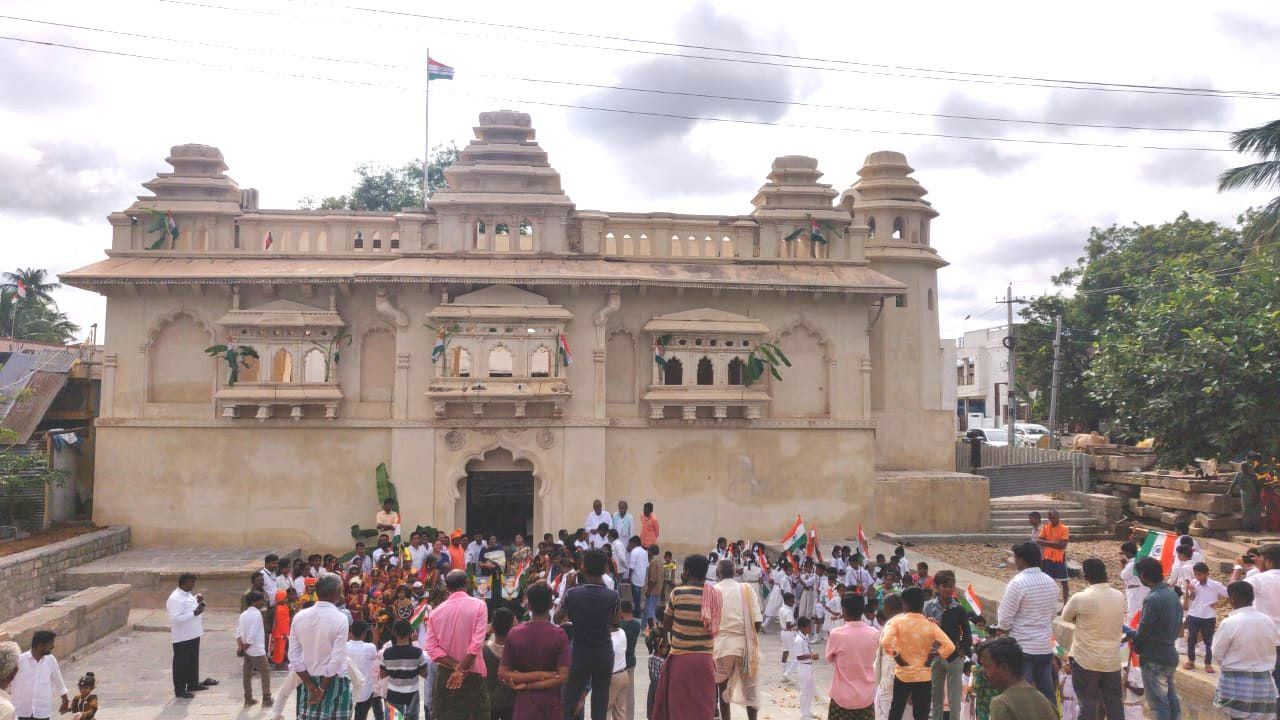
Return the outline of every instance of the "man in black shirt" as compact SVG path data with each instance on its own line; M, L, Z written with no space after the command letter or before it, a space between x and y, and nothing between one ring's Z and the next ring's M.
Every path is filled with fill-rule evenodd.
M932 665L932 717L943 718L944 693L954 718L961 705L963 690L963 666L973 644L968 613L956 598L956 581L952 571L943 570L936 573L934 580L935 598L925 604L923 615L937 624L954 644L956 649L949 657L936 659Z
M620 619L620 599L617 592L606 587L602 581L608 560L602 551L590 550L584 554L582 571L578 575L578 584L566 590L557 621L562 622L567 617L573 624L570 673L564 692L564 709L567 720L575 717L578 705L589 685L591 692L591 720L605 720L608 711L609 691L613 665L613 648L611 634L613 624Z

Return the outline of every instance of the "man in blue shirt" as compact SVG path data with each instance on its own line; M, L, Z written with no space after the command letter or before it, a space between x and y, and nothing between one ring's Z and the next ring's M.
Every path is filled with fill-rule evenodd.
M1179 598L1172 588L1164 582L1163 569L1160 562L1154 558L1148 557L1137 561L1134 569L1143 585L1150 589L1143 602L1141 618L1133 642L1134 651L1139 655L1147 705L1156 720L1177 720L1180 716L1180 702L1174 684L1174 676L1179 656L1174 644L1180 633L1183 612Z

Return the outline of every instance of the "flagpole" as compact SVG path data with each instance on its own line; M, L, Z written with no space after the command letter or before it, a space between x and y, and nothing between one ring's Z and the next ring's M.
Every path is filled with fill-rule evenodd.
M422 208L426 208L426 193L431 185L431 137L430 133L431 123L431 50L429 46L426 50L426 98L422 107L422 159Z

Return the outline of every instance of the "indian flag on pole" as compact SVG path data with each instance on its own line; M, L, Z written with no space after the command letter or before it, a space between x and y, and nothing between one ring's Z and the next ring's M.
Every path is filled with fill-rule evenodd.
M1167 577L1171 569L1173 560L1176 541L1173 535L1149 529L1143 543L1136 554L1138 559L1152 557L1160 561L1163 573Z
M959 603L972 615L977 616L981 616L983 612L982 603L970 583L963 594L959 596Z
M666 364L666 360L665 356L667 344L671 341L671 334L664 334L656 337L654 343L654 358L656 363L661 367L665 368Z
M19 299L26 299L28 295L28 291L26 286L22 279L18 279L16 282L16 294Z
M428 80L452 80L454 77L454 68L443 64L428 57Z
M446 350L445 339L445 332L442 330L438 332L432 352L432 362L435 362L444 355Z
M869 559L870 557L869 544L860 523L859 522L857 530L857 539L860 552L864 559Z
M569 367L573 363L573 359L565 334L559 334L557 343L561 361L565 367Z
M798 515L795 521L789 530L780 542L786 552L800 552L805 550L808 543L808 535L802 517Z

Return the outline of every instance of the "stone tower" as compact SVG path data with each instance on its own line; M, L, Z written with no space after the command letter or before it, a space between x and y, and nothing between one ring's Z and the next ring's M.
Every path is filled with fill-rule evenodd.
M842 206L853 212L854 224L867 227L866 258L871 268L905 284L909 289L900 296L885 298L883 307L871 310L870 352L873 369L871 395L872 412L877 424L877 468L887 470L949 470L952 458L951 444L946 441L952 431L951 408L941 408L941 357L937 303L937 270L947 264L930 244L930 221L939 214L923 197L928 191L910 176L913 170L902 153L881 150L868 156L858 174L860 179L842 196Z

